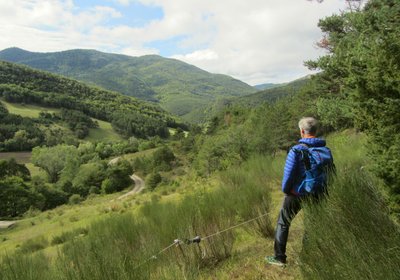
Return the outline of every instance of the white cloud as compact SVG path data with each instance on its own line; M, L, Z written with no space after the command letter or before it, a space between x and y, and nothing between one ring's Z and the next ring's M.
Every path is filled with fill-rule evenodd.
M124 6L128 6L131 2L130 0L114 0L114 2L118 3Z
M216 61L219 57L217 53L216 53L212 50L207 49L205 50L199 50L189 54L183 55L175 55L171 57L179 60L196 61Z
M201 57L198 49L186 55L178 54L173 56L200 67L211 72L228 74L252 84L267 82L281 82L291 80L307 74L308 70L303 65L303 61L317 57L319 53L314 46L316 41L320 38L321 34L317 26L318 19L339 11L339 8L344 8L344 1L327 1L321 4L299 1L284 0L278 1L255 0L251 1L229 1L229 6L226 1L185 1L169 1L165 4L166 18L175 18L175 14L180 15L185 13L194 15L210 15L203 20L204 27L198 27L196 20L192 20L196 24L188 25L183 22L180 26L197 27L199 32L189 32L189 38L185 40L187 45L208 34L212 34L208 42L207 51L214 54L218 59L210 59L206 56ZM149 2L161 4L166 2L160 0Z
M151 48L143 48L137 47L135 48L125 48L120 51L121 54L123 54L136 57L146 55L155 54L159 54L159 52L157 49Z
M235 0L109 0L110 4L117 2L121 5L128 5L135 1L144 5L157 6L163 9L164 18L151 21L142 28L126 25L108 26L108 19L123 17L122 13L116 7L96 6L83 11L77 8L77 3L71 0L19 0L19 1L0 1L0 49L16 46L35 51L55 51L76 48L93 48L103 51L117 52L136 56L138 55L164 52L148 46L151 42L181 38L177 44L178 48L172 57L180 59L211 72L231 75L251 84L288 81L307 74L308 70L303 65L303 61L316 57L320 54L315 48L315 43L322 35L317 27L318 19L345 8L345 0L324 1L320 4L303 0L251 0L247 1Z

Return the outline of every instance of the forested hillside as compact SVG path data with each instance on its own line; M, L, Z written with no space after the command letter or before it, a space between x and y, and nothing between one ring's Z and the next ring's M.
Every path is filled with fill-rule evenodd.
M139 57L131 57L123 55L111 54L90 50L74 50L51 53L35 53L15 48L0 51L0 59L28 65L32 67L75 78L82 81L89 82L110 90L117 91L130 96L152 101L159 101L162 107L173 114L181 116L191 121L203 121L205 116L203 110L214 101L224 97L241 96L255 92L254 88L240 81L228 76L209 73L196 67L174 59L169 59L154 55L150 55ZM187 115L197 108L196 114Z
M275 85L246 96L237 98L234 101L234 102L249 106L256 106L265 102L272 103L284 97L289 96L293 96L298 93L301 89L309 83L311 76L308 76L303 78L295 80L286 84L280 85Z
M55 115L43 113L35 120L14 115L8 113L6 109L1 105L2 118L1 122L3 150L24 150L29 149L37 145L46 143L45 138L46 124L58 119L68 123L69 128L76 132L78 138L86 137L88 129L97 126L89 117L111 122L114 129L125 136L134 136L143 138L157 135L163 137L168 136L168 127L177 127L177 122L173 117L155 105L113 92L91 87L77 81L6 62L0 62L0 96L7 102L15 103L32 104L61 109L61 111ZM24 136L30 144L13 144Z

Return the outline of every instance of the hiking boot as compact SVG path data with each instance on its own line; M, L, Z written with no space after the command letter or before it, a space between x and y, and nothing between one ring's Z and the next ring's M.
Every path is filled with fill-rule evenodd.
M269 264L278 266L283 267L285 266L285 263L275 258L277 257L273 256L268 256L266 257L265 258L266 262Z

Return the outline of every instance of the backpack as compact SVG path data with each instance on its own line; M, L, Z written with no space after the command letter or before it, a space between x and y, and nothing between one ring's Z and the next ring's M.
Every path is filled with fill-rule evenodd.
M295 191L300 194L312 194L324 192L326 189L328 174L335 169L333 162L333 158L330 149L326 147L309 147L304 144L308 149L302 150L294 150L300 153L305 167L305 175L300 184Z

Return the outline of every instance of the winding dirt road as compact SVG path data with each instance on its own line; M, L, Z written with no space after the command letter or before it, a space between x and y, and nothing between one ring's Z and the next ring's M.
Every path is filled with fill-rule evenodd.
M130 177L135 183L135 187L129 192L117 198L119 200L123 199L134 194L140 193L144 188L145 187L145 183L144 182L141 178L134 174L133 173Z
M117 200L120 200L135 194L139 193L143 190L145 186L145 182L141 178L134 174L133 173L130 177L134 182L135 183L135 187L130 191L128 193L124 194L117 198ZM111 165L116 164L121 157L117 157L111 160L110 160L108 164Z

